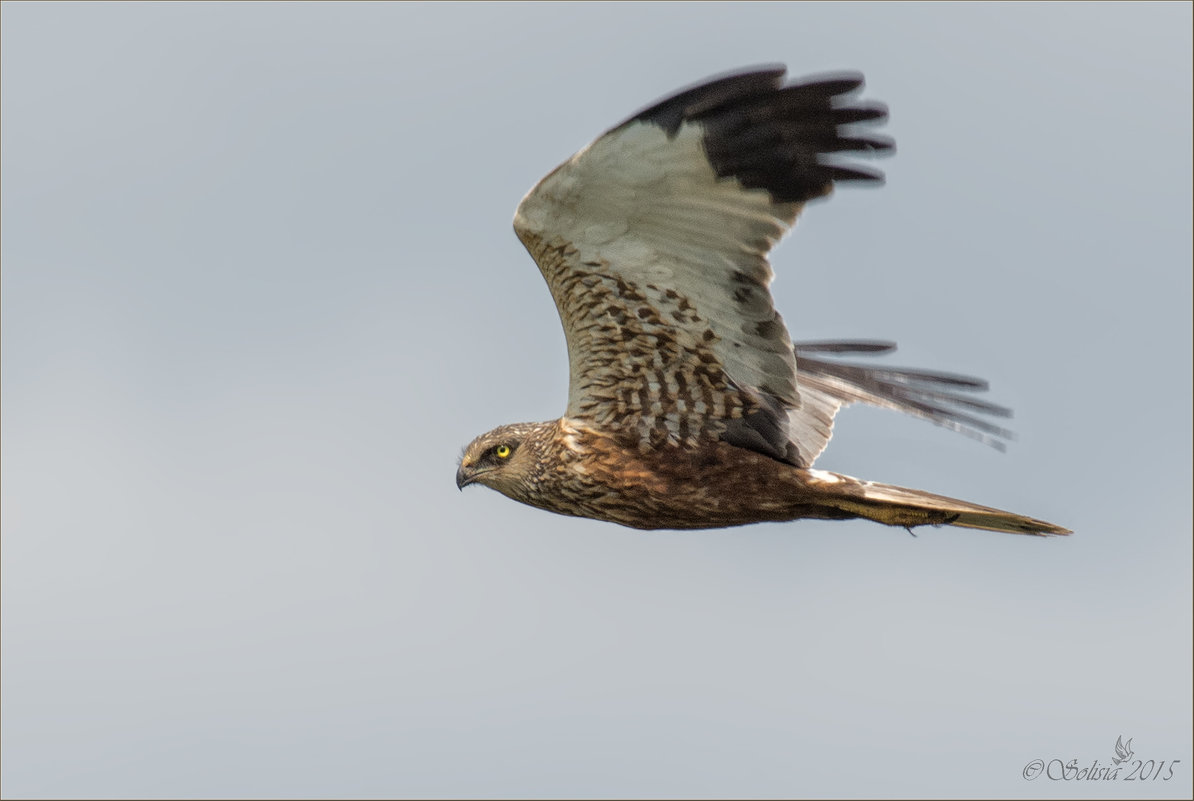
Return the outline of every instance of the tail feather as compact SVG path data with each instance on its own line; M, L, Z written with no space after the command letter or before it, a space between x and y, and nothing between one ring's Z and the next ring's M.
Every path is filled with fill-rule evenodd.
M1071 534L1070 530L1048 522L923 491L862 480L821 470L808 470L811 485L817 489L821 503L866 519L890 525L909 527L921 525L948 525L993 531L1043 536Z

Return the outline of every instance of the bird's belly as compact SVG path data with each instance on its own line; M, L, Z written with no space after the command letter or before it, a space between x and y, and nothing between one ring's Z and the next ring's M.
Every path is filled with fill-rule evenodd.
M807 472L757 453L718 442L698 451L665 451L629 456L623 451L617 461L606 462L590 460L569 478L567 491L551 494L550 511L602 520L641 529L701 529L742 525L757 522L790 520L801 517L840 517L840 513L819 507L801 477Z

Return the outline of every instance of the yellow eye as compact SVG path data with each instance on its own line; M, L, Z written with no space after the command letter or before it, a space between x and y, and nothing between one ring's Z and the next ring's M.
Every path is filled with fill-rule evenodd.
M511 448L507 445L502 444L498 446L495 451L496 456L501 459L507 459L511 454Z

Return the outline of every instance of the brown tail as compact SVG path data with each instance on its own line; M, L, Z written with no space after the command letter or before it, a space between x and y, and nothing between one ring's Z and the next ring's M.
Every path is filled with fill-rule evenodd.
M890 525L909 527L921 525L948 525L985 530L1042 536L1071 534L1070 530L1047 522L1016 514L918 490L860 480L847 476L819 470L808 470L809 484L818 490L821 503L863 518Z

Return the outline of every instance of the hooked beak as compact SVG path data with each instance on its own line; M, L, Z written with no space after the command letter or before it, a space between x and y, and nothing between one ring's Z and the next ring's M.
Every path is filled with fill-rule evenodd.
M457 471L456 476L456 484L459 490L463 490L464 487L472 483L476 480L478 474L473 471L472 466L462 462Z

